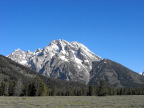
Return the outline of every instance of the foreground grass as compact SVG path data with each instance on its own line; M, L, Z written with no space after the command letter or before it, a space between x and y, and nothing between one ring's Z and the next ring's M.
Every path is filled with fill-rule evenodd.
M66 96L57 96L49 97L51 96L45 97L0 97L0 108L144 108L144 95L133 95L131 96L108 96L104 97L90 96Z

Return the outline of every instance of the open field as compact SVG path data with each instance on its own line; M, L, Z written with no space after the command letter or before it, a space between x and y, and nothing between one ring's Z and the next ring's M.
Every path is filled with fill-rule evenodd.
M51 96L45 97L0 97L0 108L144 108L144 94L143 96L141 95L133 95L131 96L108 96L104 97L90 96L70 96L66 97L66 96L57 96L49 97Z

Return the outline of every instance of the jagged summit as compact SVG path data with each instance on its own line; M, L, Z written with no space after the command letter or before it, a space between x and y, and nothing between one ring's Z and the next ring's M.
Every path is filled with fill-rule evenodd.
M51 42L48 46L52 46L53 48L57 46L56 45L61 49L59 50L65 50L65 48L78 48L76 49L81 48L88 50L89 51L90 51L87 47L80 43L75 41L71 42L65 41L67 40L59 39L57 40L55 40Z
M58 39L56 40L52 40L54 41L50 42L50 44L55 43L53 44L62 43L68 43L66 40L62 39Z
M95 61L97 62L102 60L103 59L96 55L92 52L85 46L82 44L78 42L70 42L60 39L52 41L48 46L47 46L42 49L39 48L34 51L35 52L26 51L26 52L19 50L14 52L8 56L8 57L17 62L24 65L29 67L34 70L40 73L45 76L50 77L58 78L66 80L74 81L78 81L84 83L88 83L90 77L90 73L89 73L92 68L92 62Z
M20 51L22 50L19 48L15 50L15 52Z

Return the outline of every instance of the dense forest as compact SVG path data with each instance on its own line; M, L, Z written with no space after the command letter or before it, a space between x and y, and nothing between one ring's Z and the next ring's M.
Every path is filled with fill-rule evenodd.
M98 86L92 86L92 85L86 88L81 88L65 89L57 88L56 86L52 88L48 88L46 84L44 82L40 77L36 76L34 80L32 82L25 84L23 84L21 80L19 80L16 82L13 80L4 79L1 84L0 87L0 96L98 96L115 95L144 95L144 88L113 88L107 87L104 81L100 81L100 85Z

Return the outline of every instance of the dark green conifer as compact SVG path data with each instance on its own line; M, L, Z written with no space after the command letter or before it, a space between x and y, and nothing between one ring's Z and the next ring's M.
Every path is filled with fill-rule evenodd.
M108 89L105 82L101 80L100 83L100 85L98 90L98 94L96 95L100 96L104 96L107 95L108 91Z

